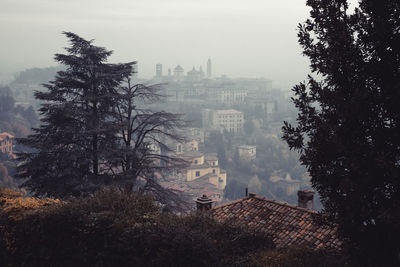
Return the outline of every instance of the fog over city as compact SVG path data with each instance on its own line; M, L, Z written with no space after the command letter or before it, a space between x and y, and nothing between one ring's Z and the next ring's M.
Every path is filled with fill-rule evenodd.
M274 1L270 0L253 0L249 1L227 0L207 0L203 1L183 0L164 1L160 0L138 1L118 0L114 1L96 0L83 1L41 0L1 0L0 5L0 24L2 49L0 53L0 73L3 75L21 71L27 68L55 66L53 55L65 46L65 38L61 34L62 30L74 32L87 39L96 39L96 44L116 51L110 60L117 62L135 60L139 61L139 76L145 78L153 77L155 64L161 63L166 67L175 67L178 63L187 71L193 67L206 66L206 62L209 57L213 60L213 71L216 76L224 74L230 77L265 77L273 80L276 87L289 89L296 83L305 79L308 68L308 60L301 55L301 49L297 42L296 31L298 23L305 20L309 10L305 5L305 1L291 0Z
M0 236L0 265L9 266L348 266L400 266L400 0L129 0L0 0Z

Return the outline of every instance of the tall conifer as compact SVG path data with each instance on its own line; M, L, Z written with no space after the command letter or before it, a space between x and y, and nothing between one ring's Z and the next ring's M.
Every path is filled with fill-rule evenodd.
M59 197L71 194L76 194L90 190L110 181L108 175L102 169L110 166L108 159L110 152L116 150L118 128L112 120L111 111L115 101L117 88L121 83L123 79L131 74L133 63L121 64L108 64L107 59L113 53L104 48L92 45L92 41L88 41L71 32L64 32L70 42L70 46L66 48L67 54L55 54L55 60L66 67L66 71L59 71L54 80L44 86L48 89L44 92L36 91L34 96L43 102L40 109L41 117L41 123L40 128L34 129L34 134L18 141L34 150L32 152L20 154L19 176L26 179L22 185L38 195L49 195Z
M294 87L294 102L299 111L296 125L284 124L284 137L290 147L299 151L301 155L301 162L306 165L311 176L313 186L318 190L326 212L334 222L338 223L339 231L344 239L351 242L352 252L356 251L363 266L384 266L399 265L400 239L400 71L400 0L361 0L355 12L349 12L347 0L308 0L307 4L311 9L310 18L303 24L299 26L299 41L306 56L310 58L312 75L307 81Z

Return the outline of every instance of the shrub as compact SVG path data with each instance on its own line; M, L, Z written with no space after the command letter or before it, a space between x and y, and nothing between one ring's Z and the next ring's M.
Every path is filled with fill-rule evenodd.
M244 266L252 254L266 248L272 248L273 244L268 237L236 226L217 223L208 216L198 215L179 216L169 213L162 213L150 196L129 193L115 188L103 189L88 197L82 198L75 198L65 202L29 198L23 201L36 204L9 209L9 204L2 206L1 217L5 226L2 230L3 252L2 259L7 259L8 266L149 266Z
M335 267L350 266L346 257L342 254L334 251L318 250L317 251L306 247L300 247L292 246L284 249L266 250L254 255L249 262L249 266L261 267L266 266L276 267L274 266L285 267L299 267L308 266L331 267Z

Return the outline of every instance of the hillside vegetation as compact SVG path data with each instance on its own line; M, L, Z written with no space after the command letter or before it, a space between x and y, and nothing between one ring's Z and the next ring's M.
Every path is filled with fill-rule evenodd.
M25 198L19 193L9 190L0 190L0 238L0 261L9 266L255 266L301 266L311 260L322 266L336 266L327 262L332 259L322 252L315 252L302 248L287 251L275 250L274 245L269 237L237 226L218 223L208 216L196 214L181 216L161 212L150 196L128 193L116 188L101 190L86 198L75 198L65 201L50 199Z

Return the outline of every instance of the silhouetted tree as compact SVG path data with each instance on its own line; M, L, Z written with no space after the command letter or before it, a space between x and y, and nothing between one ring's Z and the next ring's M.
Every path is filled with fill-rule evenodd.
M134 72L133 67L137 62L122 64L106 64L111 52L101 47L94 46L91 41L85 40L73 33L64 33L70 40L72 46L67 48L68 55L56 54L55 59L65 65L65 71L59 71L54 81L45 85L48 91L35 93L35 97L46 102L40 109L42 116L40 128L34 129L34 134L18 140L35 151L19 154L19 159L22 163L19 167L19 177L25 179L22 185L38 195L47 195L61 197L91 192L101 186L109 184L123 184L130 187L140 176L148 182L145 187L157 192L157 196L163 196L177 203L178 199L173 193L159 192L163 189L156 184L154 172L167 170L185 162L178 160L166 152L171 152L165 144L168 139L183 141L181 137L175 134L175 129L184 125L180 115L159 111L155 112L148 108L148 104L153 104L163 98L159 86L149 86L131 83L131 76Z
M163 111L154 111L148 108L149 105L162 101L166 96L160 93L162 88L158 85L147 86L143 84L132 84L131 78L127 76L118 91L113 114L113 118L118 129L121 141L121 145L115 150L115 156L116 164L111 164L111 166L120 166L121 170L117 173L116 177L122 182L133 185L139 177L146 180L143 189L151 193L156 201L166 204L173 210L182 211L187 210L187 203L183 202L181 197L178 193L165 189L158 185L155 173L160 173L165 174L173 169L184 167L188 163L181 159L168 147L167 143L174 142L182 142L186 140L175 132L177 129L187 125L180 114L174 114Z
M18 156L22 164L19 167L19 177L25 179L23 186L39 195L49 195L58 197L93 190L100 185L110 182L110 175L104 171L109 165L110 151L116 150L118 129L112 121L111 111L116 97L116 89L121 83L124 77L131 75L133 63L121 64L107 64L107 59L113 52L97 46L73 33L64 32L72 45L66 49L68 54L55 54L55 60L66 66L66 70L59 71L54 81L44 85L48 90L44 92L35 91L35 97L45 102L40 109L42 117L40 128L33 129L34 133L26 138L18 140L23 144L36 150L31 153L23 153Z
M358 260L365 266L399 266L400 235L400 90L400 2L396 0L361 0L357 9L350 15L347 0L308 0L307 5L311 7L311 18L299 27L299 41L304 50L304 54L310 58L312 72L317 75L307 77L308 81L294 87L295 97L294 102L299 112L296 125L284 124L284 138L291 148L298 150L301 154L301 162L306 166L312 178L312 184L319 192L324 209L339 226L339 232L344 239L351 242L352 250L358 252Z

